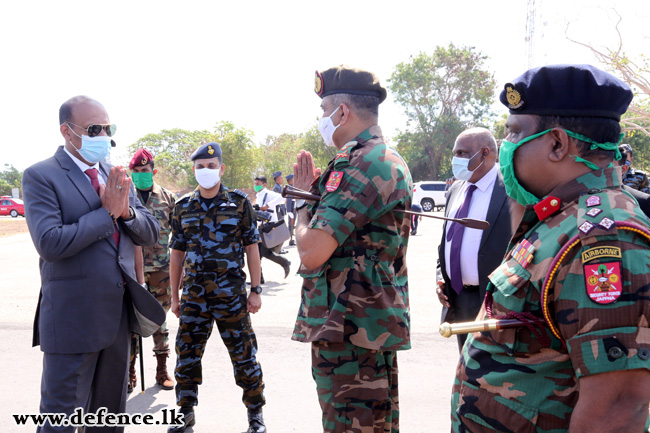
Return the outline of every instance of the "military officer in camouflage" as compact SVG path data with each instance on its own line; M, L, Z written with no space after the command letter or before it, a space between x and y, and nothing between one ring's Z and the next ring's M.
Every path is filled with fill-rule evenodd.
M639 433L647 430L650 395L650 255L650 229L635 200L621 188L621 170L613 161L619 157L620 119L634 96L627 85L615 77L590 65L554 65L531 69L504 87L499 99L511 110L506 125L509 132L500 149L500 166L508 195L525 208L502 264L490 276L487 294L478 317L519 320L525 326L471 334L463 348L453 389L451 413L452 432L538 432L614 432Z
M296 201L296 240L301 262L299 272L303 278L300 308L292 339L312 344L312 374L316 382L324 432L399 432L399 421L397 351L410 348L407 272L405 260L411 219L404 211L410 209L412 197L412 179L407 166L398 153L388 145L377 122L379 105L387 95L374 73L342 66L316 73L316 92L322 99L323 116L319 123L319 130L326 144L338 148L338 153L321 175L308 152L302 151L294 165L294 186L322 196L320 202Z
M256 358L257 344L249 313L256 313L261 308L260 259L257 244L260 240L253 209L245 193L236 189L230 190L220 182L225 169L221 157L221 146L217 143L207 143L196 150L191 157L194 173L199 185L196 190L179 199L172 215L171 254L170 274L172 285L172 312L181 319L176 341L177 364L175 369L177 403L185 417L184 425L170 428L169 432L181 432L195 423L193 407L197 404L198 385L202 383L201 358L215 322L232 361L236 383L243 389L243 401L248 411L249 433L267 432L262 415L262 407L265 403L262 370ZM252 292L247 297L244 268L244 253L251 273ZM182 296L179 300L179 290L182 286Z
M160 303L167 314L171 304L171 288L169 282L169 249L170 217L176 202L176 195L156 183L153 179L157 172L153 156L148 150L140 148L136 151L129 165L131 176L141 202L158 221L160 225L160 230L158 243L150 247L144 247L142 251L143 257L136 257L136 270L141 267L144 277L144 282L149 290ZM166 321L153 335L154 346L153 350L157 361L156 382L163 390L171 390L175 386L167 371L166 361L169 356L168 331ZM129 373L128 392L132 391L137 382L135 365L137 354L139 350L139 340L136 334L132 334Z
M622 178L624 184L629 187L645 193L650 193L650 183L648 179L647 173L641 170L635 169L631 167L634 157L634 153L632 147L628 144L623 144L626 148L627 154L626 168L624 171Z

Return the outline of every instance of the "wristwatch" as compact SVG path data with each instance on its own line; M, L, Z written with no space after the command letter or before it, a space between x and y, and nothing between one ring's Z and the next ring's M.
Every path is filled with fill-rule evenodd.
M251 287L251 293L261 294L262 292L262 287L258 285L259 286Z

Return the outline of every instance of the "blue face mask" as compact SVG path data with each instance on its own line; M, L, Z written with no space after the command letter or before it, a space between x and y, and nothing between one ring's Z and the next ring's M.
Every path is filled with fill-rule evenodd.
M469 164L472 159L482 151L478 150L472 157L468 158L462 158L454 156L452 159L452 171L454 175L457 179L465 181L469 181L475 171L482 165L484 161L481 162L478 167L473 170L468 169Z
M90 137L86 135L80 136L68 125L68 127L77 137L81 138L82 142L81 148L77 150L82 158L93 164L97 163L106 159L110 152L111 144L111 137L107 136L100 136Z

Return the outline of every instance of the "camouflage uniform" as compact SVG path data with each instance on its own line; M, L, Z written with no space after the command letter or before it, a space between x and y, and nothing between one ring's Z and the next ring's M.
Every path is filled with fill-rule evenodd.
M643 171L631 168L627 172L623 177L623 183L627 186L646 193L649 188L650 184L646 173Z
M256 225L254 212L246 194L238 190L230 190L222 185L218 194L209 206L202 202L198 188L178 201L172 217L172 233L169 248L185 252L183 289L180 308L180 326L176 340L176 351L178 358L175 373L177 402L179 406L189 407L197 405L198 385L202 383L201 359L215 320L233 365L236 383L243 389L243 401L248 409L258 409L266 403L263 394L264 386L261 367L256 359L257 343L247 310L246 275L243 270L245 247L260 241Z
M649 238L648 221L632 198L620 188L620 168L607 168L589 173L554 189L542 203L547 204L555 198L559 199L558 209L540 221L532 206L528 206L503 263L490 276L489 293L478 317L497 316L546 318L547 325L517 328L471 334L463 348L452 395L452 431L457 432L566 432L579 394L578 380L582 377L599 373L650 367L650 333L647 318L650 314ZM522 254L517 252L526 241L533 245ZM532 261L528 263L527 254L532 251Z
M310 270L301 265L299 272L304 279L301 297L301 304L292 339L312 343L312 371L317 387L325 432L398 432L397 351L410 348L407 272L405 261L411 219L402 211L410 208L412 196L412 180L406 164L396 152L387 145L378 126L373 126L345 145L330 163L311 192L322 195L321 203L310 209L313 217L308 227L323 230L335 238L339 245L328 260L319 268Z
M171 288L169 278L169 250L170 218L176 202L176 195L168 190L154 183L150 191L146 204L139 193L138 195L142 203L156 218L160 224L159 242L152 247L143 247L143 258L145 282L149 290L160 303L167 314L171 304ZM155 354L169 354L168 333L166 321L153 335L154 346L153 350ZM131 360L135 357L139 350L138 337L132 333L131 348Z

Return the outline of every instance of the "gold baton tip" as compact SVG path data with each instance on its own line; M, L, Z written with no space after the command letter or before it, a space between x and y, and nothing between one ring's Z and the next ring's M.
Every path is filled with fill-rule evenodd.
M439 331L440 335L446 338L447 338L451 337L452 333L452 329L450 323L446 322L445 322L440 325Z

